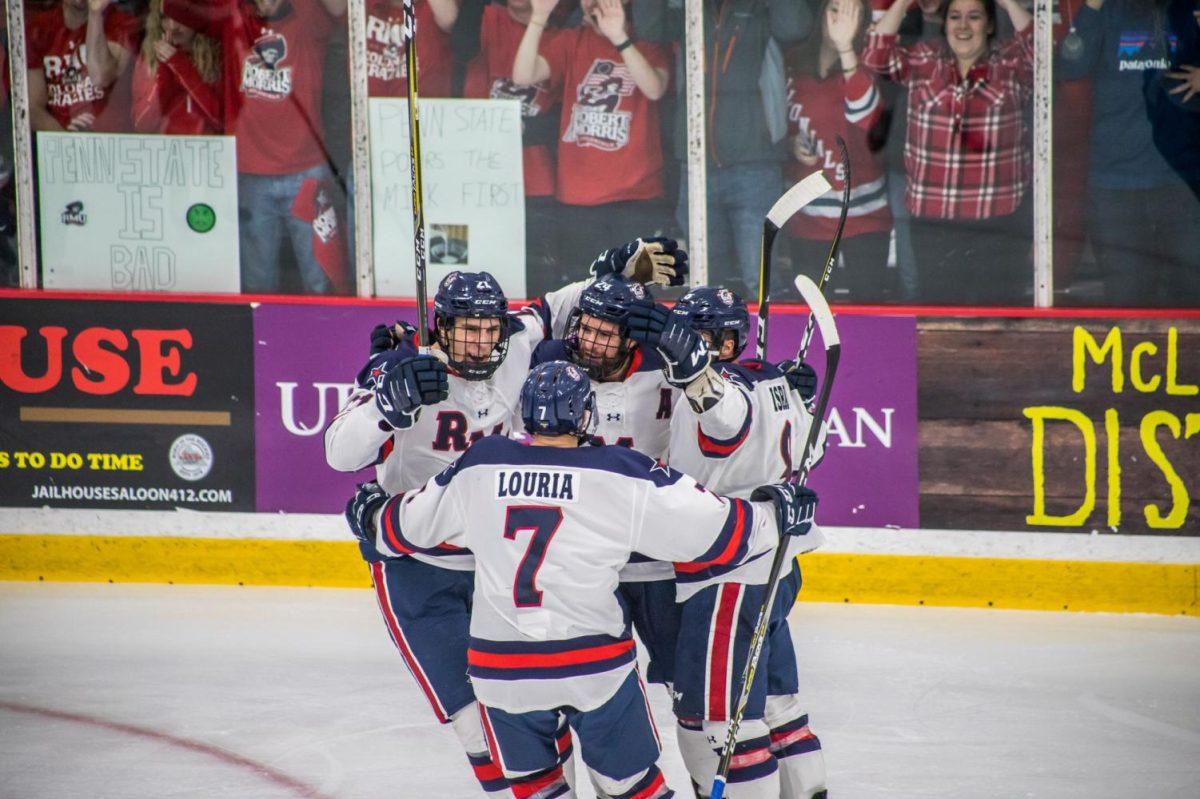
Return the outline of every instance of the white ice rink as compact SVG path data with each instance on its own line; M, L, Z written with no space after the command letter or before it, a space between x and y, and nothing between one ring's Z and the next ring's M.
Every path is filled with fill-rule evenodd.
M329 799L481 796L450 732L437 725L394 652L368 590L345 590L0 583L0 799L87 797L322 797ZM805 604L791 616L815 731L823 738L833 799L865 797L1183 797L1200 798L1200 619L1145 616ZM687 784L674 744L666 695L654 686L655 711L667 748L661 764L674 788Z

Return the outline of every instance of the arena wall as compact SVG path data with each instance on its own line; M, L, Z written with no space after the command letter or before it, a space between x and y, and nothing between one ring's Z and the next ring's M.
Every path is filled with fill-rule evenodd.
M838 312L844 361L835 383L828 454L814 476L829 546L803 558L806 600L1053 609L1200 614L1200 313L1077 314L1018 311L1002 316L961 310L855 308ZM376 301L303 302L55 295L0 295L0 579L338 586L366 586L366 572L340 520L339 509L363 475L334 474L324 464L321 435L364 361L366 334L375 322L412 317L413 304ZM773 307L771 358L790 357L807 318L803 308Z

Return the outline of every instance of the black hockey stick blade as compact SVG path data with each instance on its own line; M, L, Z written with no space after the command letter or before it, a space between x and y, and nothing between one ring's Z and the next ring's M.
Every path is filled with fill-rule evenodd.
M818 170L795 184L775 202L764 220L760 257L758 296L758 325L756 337L756 357L761 360L766 354L769 301L769 289L771 277L771 256L774 241L780 229L801 209L832 189L822 170Z

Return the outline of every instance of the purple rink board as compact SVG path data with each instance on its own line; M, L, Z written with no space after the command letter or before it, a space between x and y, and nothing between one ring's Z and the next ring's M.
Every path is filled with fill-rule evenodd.
M322 435L367 357L369 332L376 323L413 318L414 309L397 306L338 306L263 304L254 310L255 347L257 511L340 513L356 484L374 475L371 468L353 475L334 472L325 464ZM884 317L844 315L837 318L843 351L833 392L829 452L811 480L821 497L819 520L831 525L916 527L918 523L916 320L913 316ZM781 308L772 313L770 357L776 359L792 356L808 316ZM809 360L823 376L824 364L819 333L810 350Z

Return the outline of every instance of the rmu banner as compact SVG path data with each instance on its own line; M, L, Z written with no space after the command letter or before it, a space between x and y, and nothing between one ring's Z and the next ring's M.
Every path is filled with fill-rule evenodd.
M220 136L162 136L53 132L38 133L38 169L41 246L44 287L56 289L201 292L237 292L240 286L235 138Z
M338 474L325 465L322 433L353 388L354 376L368 358L369 332L375 324L402 319L415 322L414 309L262 305L254 311L257 417L256 421L258 511L341 513L356 483L373 476L373 468L354 474ZM915 339L914 317L839 317L844 356L833 393L828 452L812 481L821 494L821 520L830 525L917 527L917 445ZM790 357L802 334L806 315L781 313L773 318L771 357ZM820 338L813 345L810 360L823 372Z
M0 505L144 509L254 510L252 411L253 398L249 308L243 305L36 300L0 300Z

